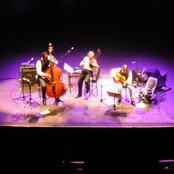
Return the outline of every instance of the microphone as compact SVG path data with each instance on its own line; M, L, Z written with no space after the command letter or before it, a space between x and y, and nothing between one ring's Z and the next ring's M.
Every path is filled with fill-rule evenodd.
M142 75L145 76L145 71L146 71L145 67L142 71Z
M33 60L35 59L33 58L31 58L27 63L27 65Z
M74 48L75 47L70 47L72 48L68 50L68 52L72 51Z

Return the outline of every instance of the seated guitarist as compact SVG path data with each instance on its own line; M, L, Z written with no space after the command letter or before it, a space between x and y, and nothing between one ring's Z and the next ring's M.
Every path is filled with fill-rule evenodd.
M131 103L134 107L135 106L134 97L134 87L130 84L132 84L132 75L128 68L128 67L125 63L120 70L119 72L116 72L114 77L113 77L115 82L118 83L118 93L121 94L122 90L123 87L127 87L129 90L131 99ZM119 105L121 103L121 99L119 99L118 102Z
M93 51L89 51L87 54L87 56L83 58L83 60L79 63L81 64L79 65L84 67L80 77L78 81L78 93L76 97L75 98L81 97L82 95L82 90L83 82L85 79L86 93L88 93L90 89L90 78L92 75L93 71L92 71L94 67L99 67L95 58L95 53Z

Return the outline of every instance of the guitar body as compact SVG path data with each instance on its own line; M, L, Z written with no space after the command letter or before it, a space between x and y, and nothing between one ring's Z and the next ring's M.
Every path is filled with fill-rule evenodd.
M118 72L116 72L115 76L113 76L115 84L116 83L122 83L126 81L126 77L122 75Z

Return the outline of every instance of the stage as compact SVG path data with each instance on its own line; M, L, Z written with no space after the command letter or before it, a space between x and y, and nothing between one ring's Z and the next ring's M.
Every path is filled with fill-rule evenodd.
M90 173L94 172L117 173L168 173L174 171L165 170L165 166L174 165L173 161L160 163L159 160L174 160L173 146L174 122L174 112L173 101L174 97L173 58L173 20L173 7L170 1L149 1L144 2L132 1L83 1L83 2L69 1L41 1L10 2L6 1L2 2L1 29L1 39L2 45L0 49L1 64L0 73L0 129L1 169L11 173L15 171L23 173L27 171L37 173L45 172L52 173ZM143 85L134 85L135 106L131 105L129 91L123 91L121 104L117 105L118 98L107 95L111 93L117 94L117 87L110 72L113 68L120 68L123 64L127 64L130 71L141 69L140 75L146 75L150 71L154 72L158 70L161 76L167 75L164 88L153 95L153 103L146 103L139 100ZM52 54L59 62L57 66L62 69L62 81L67 88L66 93L59 98L63 101L53 106L54 98L47 96L47 106L42 105L41 92L35 78L36 73L34 69L37 60L41 58L41 53L48 50L49 42L54 46ZM79 64L90 50L96 52L100 47L101 55L96 59L100 67L100 73L96 89L90 91L90 95L83 94L81 98L76 98L78 78L71 78L73 84L69 83L68 73L64 67L65 63L74 69L82 69ZM25 79L25 88L20 84ZM32 82L31 89L26 79ZM28 63L28 67L23 67Z
M97 88L87 95L83 94L83 96L79 98L74 98L77 94L77 79L72 79L73 83L70 90L68 82L68 75L63 77L63 81L67 88L66 93L60 97L63 102L59 102L57 106L53 105L55 99L47 97L47 106L42 105L41 93L36 85L31 86L31 96L32 100L30 102L30 91L29 86L21 87L19 79L9 79L1 81L1 102L0 107L1 113L1 117L0 121L1 125L11 126L34 127L105 127L173 127L174 122L173 113L174 111L172 105L173 95L173 90L157 95L157 103L143 103L139 101L139 95L142 87L135 87L135 98L136 106L131 105L130 100L129 91L122 91L122 101L120 105L116 105L118 99L108 95L108 90L117 93L117 86L109 74L100 74L97 84Z

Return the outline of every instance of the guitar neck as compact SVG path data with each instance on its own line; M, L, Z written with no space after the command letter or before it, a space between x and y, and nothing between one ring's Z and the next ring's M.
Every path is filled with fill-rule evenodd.
M98 48L94 57L96 59L101 55L101 51L100 48Z

